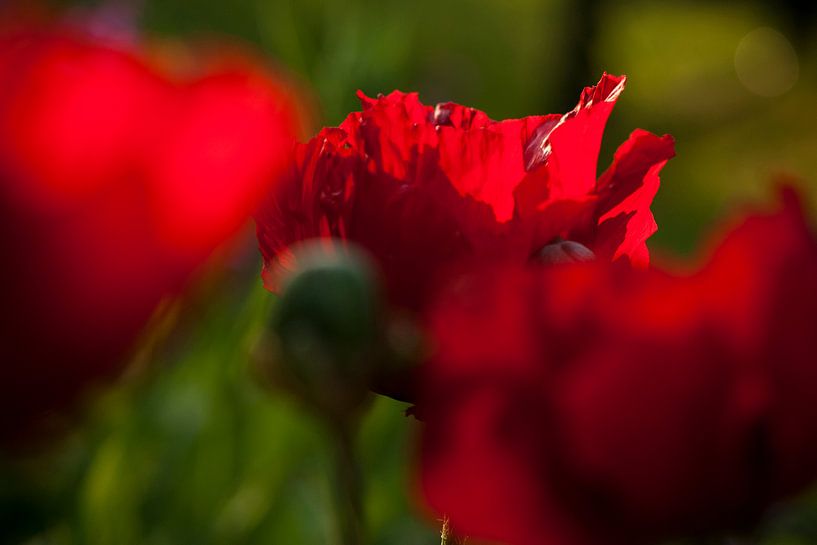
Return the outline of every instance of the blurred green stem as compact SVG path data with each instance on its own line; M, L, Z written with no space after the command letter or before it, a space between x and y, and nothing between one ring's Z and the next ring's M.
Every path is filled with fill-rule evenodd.
M345 545L362 545L364 528L363 519L362 483L361 473L355 451L355 445L356 427L345 422L341 423L330 423L335 452L334 457L334 470L333 481L335 509L340 537L340 544Z

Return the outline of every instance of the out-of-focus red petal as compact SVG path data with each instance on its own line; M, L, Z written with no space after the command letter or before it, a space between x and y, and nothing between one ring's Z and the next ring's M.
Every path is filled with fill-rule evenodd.
M444 392L448 408L440 419L428 423L422 451L422 491L430 507L449 518L455 532L469 538L521 545L592 545L596 542L575 523L550 494L551 486L548 475L531 472L531 462L542 455L542 450L536 443L538 439L530 437L531 430L519 423L526 418L521 398L511 399L488 382L464 385L468 394L460 397L456 389ZM543 510L551 514L558 513L564 516L543 516Z
M0 399L0 442L10 435L28 433L30 424L74 401L91 383L114 375L125 365L129 349L163 298L176 293L205 256L247 220L264 185L273 184L294 139L298 117L282 83L272 81L258 65L236 57L235 63L218 70L208 67L198 79L172 79L136 55L78 31L55 25L2 28L0 49L0 252L7 258L0 272Z
M27 178L29 191L40 202L80 198L112 181L138 175L138 161L154 126L155 110L168 89L168 84L126 53L95 44L66 32L41 35L25 33L12 38L15 59L5 76L0 117L4 165L13 175Z
M420 409L426 423L421 477L428 500L439 513L449 514L462 533L516 544L549 543L549 533L605 543L646 543L692 534L727 531L749 527L769 504L805 488L817 478L815 417L817 294L812 285L817 275L817 244L791 191L785 191L783 208L773 213L749 216L727 232L695 271L669 272L620 268L603 261L575 266L489 269L471 273L435 304L428 325L438 346L424 371ZM509 513L497 508L502 524L487 520L497 498L515 498L528 503ZM475 486L485 474L500 476L484 491Z
M437 304L431 328L435 333L435 364L427 369L421 406L431 410L425 423L421 454L421 486L428 504L439 513L449 517L455 530L472 538L524 545L594 543L558 501L552 476L542 461L549 449L550 431L537 421L538 396L528 397L540 386L547 385L549 371L530 355L538 352L541 341L535 333L537 310L530 300L517 297L521 289L533 299L543 290L533 277L521 270L498 269L473 278L466 276ZM489 290L484 289L487 282L493 287ZM478 338L480 342L463 342Z
M161 235L170 246L178 251L199 254L207 251L233 233L245 222L248 212L252 212L271 181L276 179L284 168L298 128L291 101L280 86L264 75L240 70L224 71L209 75L178 89L162 108L165 117L150 154L149 173L156 202L155 206Z

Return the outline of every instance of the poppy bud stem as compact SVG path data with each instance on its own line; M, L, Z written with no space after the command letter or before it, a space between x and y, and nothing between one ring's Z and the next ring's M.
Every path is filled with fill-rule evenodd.
M362 493L362 481L360 469L355 452L355 432L354 427L345 422L330 423L331 437L333 439L334 457L333 493L340 540L341 545L362 545L364 541L364 523Z

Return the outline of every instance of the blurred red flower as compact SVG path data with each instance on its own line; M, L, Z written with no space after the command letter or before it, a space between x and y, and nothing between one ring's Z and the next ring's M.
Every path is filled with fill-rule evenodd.
M433 510L450 517L454 528L466 535L517 545L648 543L671 537L747 528L770 502L800 491L817 477L817 404L813 395L817 387L817 243L809 232L793 193L787 193L784 208L775 214L751 216L727 235L698 271L683 274L615 269L601 263L535 268L497 269L461 279L431 313L431 329L438 344L435 356L425 369L421 405L427 423L422 440L421 483L426 498Z
M673 140L638 130L619 148L612 166L596 180L597 157L606 121L625 83L625 78L604 75L597 86L585 88L575 109L565 115L543 115L495 122L481 111L451 103L428 106L421 104L416 93L393 93L373 99L359 93L363 111L351 113L338 128L326 128L306 144L298 146L286 180L275 188L256 217L258 236L265 263L263 275L266 287L276 292L281 270L295 267L288 247L297 241L317 237L334 237L356 243L370 251L382 267L392 301L409 309L420 309L449 267L493 258L522 263L558 236L581 243L606 260L646 264L648 257L645 241L656 229L649 207L659 183L658 172L673 153Z
M240 54L207 59L196 76L181 78L169 76L135 55L65 27L48 26L4 31L0 36L0 246L4 259L0 280L2 303L0 435L24 430L30 418L37 418L73 399L89 379L116 373L130 345L163 296L176 289L197 264L245 223L260 195L281 170L295 138L299 121L288 89Z

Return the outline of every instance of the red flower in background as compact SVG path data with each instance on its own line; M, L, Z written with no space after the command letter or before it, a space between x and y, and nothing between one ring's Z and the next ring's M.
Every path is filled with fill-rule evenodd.
M239 229L270 182L279 174L294 141L298 122L288 90L247 59L233 55L210 59L195 77L173 79L132 54L65 28L50 27L7 31L0 36L0 248L5 259L0 278L3 325L0 339L1 433L7 435L24 430L28 423L76 397L88 380L112 374L119 369L126 352L162 297L174 290L207 254Z
M420 309L449 267L496 258L521 263L558 237L580 242L605 260L645 264L648 258L645 241L656 229L649 207L658 186L658 171L673 154L673 139L637 130L618 151L613 165L597 181L596 166L604 125L625 83L625 77L604 76L597 86L585 89L575 109L565 115L545 115L495 122L478 110L450 103L427 106L420 103L417 94L396 92L372 100L361 93L362 111L350 114L338 128L327 128L297 150L287 178L272 192L256 218L259 242L265 260L264 279L268 289L277 290L279 270L293 267L289 246L298 241L316 237L334 237L359 244L372 253L382 267L392 301L412 309Z
M646 543L683 535L746 528L770 502L799 491L817 477L817 401L817 336L817 243L810 234L793 195L787 194L785 207L777 214L750 217L728 234L699 271L686 275L616 269L600 263L544 268L496 269L461 280L431 314L431 328L439 347L427 367L421 404L427 422L422 442L422 488L431 507L449 516L455 529L464 534L514 545Z

